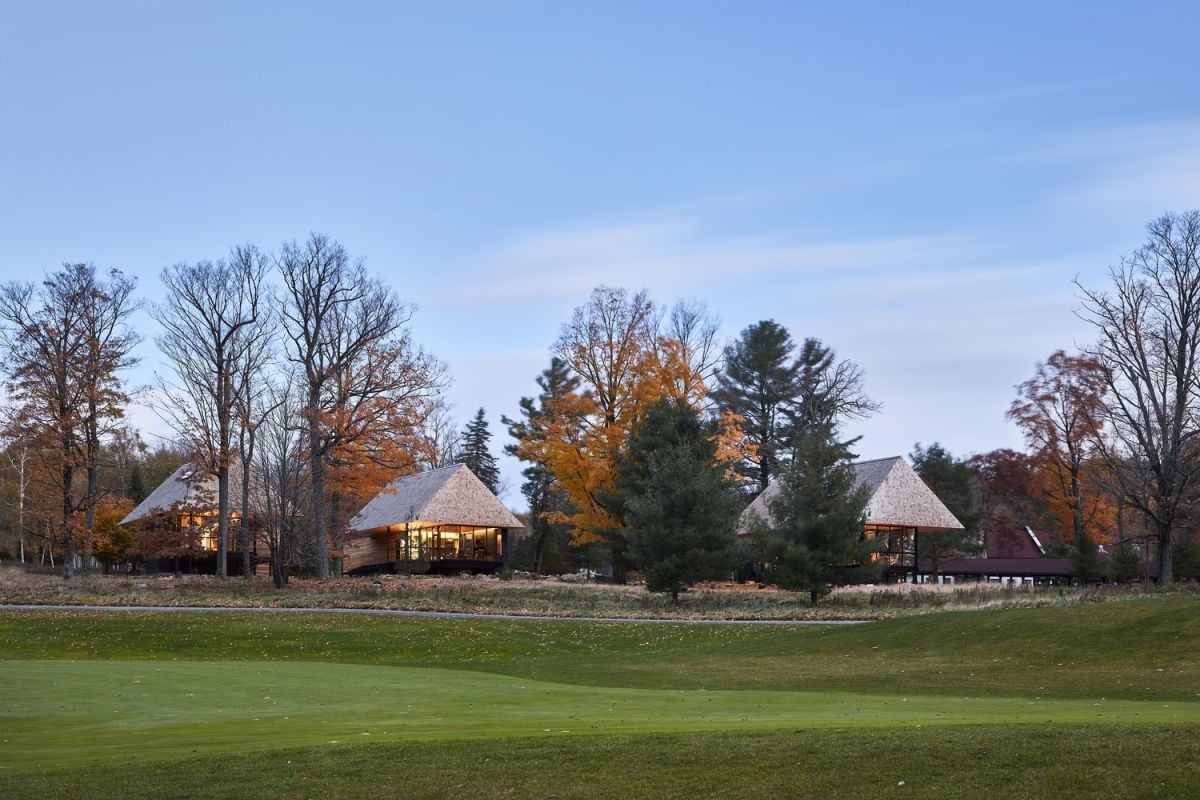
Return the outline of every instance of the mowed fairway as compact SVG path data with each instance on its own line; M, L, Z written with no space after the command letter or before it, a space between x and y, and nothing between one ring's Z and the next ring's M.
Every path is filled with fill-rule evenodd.
M0 797L403 796L715 797L752 789L802 796L969 795L1003 788L1007 797L1186 797L1200 795L1200 601L1180 596L1071 607L947 613L838 628L417 619L240 613L6 612L0 615Z

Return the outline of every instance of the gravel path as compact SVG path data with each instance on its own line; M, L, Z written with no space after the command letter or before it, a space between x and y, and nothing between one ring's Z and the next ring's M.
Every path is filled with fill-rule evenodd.
M869 620L749 620L715 619L622 618L606 617L566 617L527 615L518 615L363 608L295 608L249 607L155 606L50 605L23 604L0 604L0 610L33 611L102 611L186 613L203 612L307 613L364 614L385 616L534 621L563 621L586 622L730 625L846 625L863 624Z

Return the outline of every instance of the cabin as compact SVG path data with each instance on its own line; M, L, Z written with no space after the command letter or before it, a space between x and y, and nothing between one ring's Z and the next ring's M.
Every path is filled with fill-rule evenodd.
M398 479L373 498L348 524L343 539L343 570L352 575L391 572L406 562L434 574L495 572L500 568L510 547L524 527L512 512L464 465L459 464Z
M172 572L215 574L217 561L217 477L193 464L183 464L121 520L120 524L153 531L162 539L164 552L173 552L172 556L146 559L145 572ZM238 547L238 533L243 515L241 469L230 470L229 538L226 567L230 575L241 570L243 556ZM252 529L250 537L250 561L254 569L268 562L269 558Z
M920 534L964 529L963 526L901 456L886 458L854 462L851 466L854 476L854 486L865 490L867 495L865 531L869 538L880 540L880 549L872 555L872 561L885 563L884 579L921 581L919 565ZM748 536L752 520L756 517L770 520L769 503L780 491L778 482L770 484L743 513L739 523L739 536Z

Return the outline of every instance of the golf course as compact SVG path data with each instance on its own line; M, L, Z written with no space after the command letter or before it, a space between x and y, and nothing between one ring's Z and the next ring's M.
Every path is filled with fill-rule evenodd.
M1079 605L934 613L845 626L757 625L412 618L319 613L6 610L0 613L0 797L156 798L171 797L724 797L745 793L795 797L971 797L1001 790L1006 797L1193 797L1200 782L1200 598L1175 594Z

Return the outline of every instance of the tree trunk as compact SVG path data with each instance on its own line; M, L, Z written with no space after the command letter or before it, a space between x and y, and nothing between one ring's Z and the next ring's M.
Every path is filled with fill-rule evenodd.
M73 470L69 463L64 463L62 470L62 522L64 541L66 551L63 566L63 577L69 580L73 578L75 573L75 541L72 528L72 519L73 505L71 497L71 488L73 481ZM64 460L70 457L68 452L64 452Z
M283 588L287 581L287 577L281 553L281 547L278 548L272 547L271 562L272 578L274 586L278 589ZM278 538L282 539L282 535Z
M244 578L248 580L252 577L249 528L250 522L249 508L250 504L249 496L250 492L250 459L244 452L242 462L242 479L240 533L240 547L242 554L242 573ZM253 438L249 450L250 457L253 452Z
M817 605L819 601L819 591L813 588L810 592L810 601L813 606Z
M18 506L18 522L20 553L20 560L23 565L25 561L24 533L25 529L25 517L26 473L27 451L23 445L21 454L18 489L19 487Z
M88 423L85 427L85 434L88 439L88 488L84 503L85 523L83 553L83 573L89 573L91 556L96 546L96 499L97 483L96 458L100 449L100 436L96 432L96 402L88 400Z
M227 577L227 563L229 522L229 468L227 463L222 462L218 470L218 523L216 576L222 578Z
M99 437L97 429L97 411L95 397L88 396L88 415L85 426L87 467L86 472L86 492L85 503L86 523L83 568L84 574L89 571L89 563L94 549L95 529L95 505L98 488L98 477L97 462L99 447Z
M90 568L90 562L95 546L95 500L98 481L95 463L95 453L91 444L89 444L88 464L86 478L87 483L86 490L87 495L86 502L86 510L84 556L82 563L82 571L86 574Z
M1157 524L1158 529L1157 536L1159 547L1159 586L1168 586L1173 582L1172 529L1170 524L1161 522Z
M549 535L548 531L544 527L540 534L536 536L533 546L533 572L540 574L541 572L546 542Z
M313 517L312 522L316 552L316 572L318 581L326 581L329 573L328 552L328 523L324 491L323 461L320 452L320 438L314 427L310 435L310 465ZM314 420L311 424L316 425Z
M332 549L340 554L342 547L341 524L340 516L341 500L341 492L336 492L331 496L330 509L330 530L332 542ZM332 559L330 572L333 577L342 577L342 560L340 556Z

